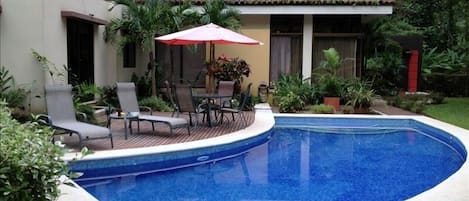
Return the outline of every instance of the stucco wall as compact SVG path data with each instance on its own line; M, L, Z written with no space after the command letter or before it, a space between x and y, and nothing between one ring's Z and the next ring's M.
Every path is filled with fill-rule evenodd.
M2 0L2 6L3 10L0 16L0 65L5 66L15 78L17 84L30 85L32 91L30 104L32 112L42 112L44 109L43 88L45 83L52 83L53 81L34 59L32 55L32 48L40 54L46 57L59 68L67 64L67 41L66 18L61 16L61 10L75 11L84 14L92 14L96 17L102 19L109 20L121 10L116 9L112 12L108 12L109 2L101 0ZM108 85L112 84L117 78L117 66L122 59L117 56L115 48L110 44L104 42L103 37L104 26L94 25L94 53L95 83L99 86ZM33 98L38 95L42 98Z
M223 55L230 57L238 57L246 60L246 61L251 67L251 75L243 80L243 90L249 82L253 83L251 90L252 94L257 96L257 87L261 80L262 81L269 82L269 71L270 41L270 17L267 15L243 15L241 19L242 23L242 27L239 31L243 34L264 43L264 45L216 45L215 50L215 56L217 57Z

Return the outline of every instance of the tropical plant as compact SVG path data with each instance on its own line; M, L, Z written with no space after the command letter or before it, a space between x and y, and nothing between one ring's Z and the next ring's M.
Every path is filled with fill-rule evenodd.
M321 61L319 67L315 69L315 75L317 75L317 85L318 83L320 93L325 97L340 97L343 92L343 87L344 83L343 79L337 76L337 72L341 65L341 60L339 54L335 48L330 48L323 51L326 60Z
M99 94L99 98L97 101L97 105L107 106L110 107L114 107L118 108L119 106L119 104L117 96L117 90L116 86L105 86L101 87L101 93Z
M169 104L162 99L156 96L152 96L150 97L146 97L139 101L139 105L149 107L154 111L169 112L174 110L169 106Z
M54 82L66 83L67 79L67 75L69 71L69 68L65 65L64 64L62 68L59 68L52 62L46 57L38 53L36 50L32 49L32 54L36 61L40 64L44 71L46 71L49 75L53 83Z
M26 98L29 93L29 91L25 89L16 87L15 84L14 78L5 67L2 66L0 69L0 101L6 101L8 107L13 108L24 108L23 105Z
M215 62L218 69L214 74L214 77L221 81L234 81L238 83L239 84L241 84L243 80L243 76L249 77L249 75L251 72L249 64L244 60L237 57L235 58L230 58L223 56L219 56Z
M96 95L101 93L101 88L100 88L93 84L91 83L83 82L76 85L74 87L74 92L75 90L74 98L84 102L94 100L95 96Z
M303 80L300 75L296 74L297 75L281 75L279 79L275 84L275 91L274 96L275 102L279 103L281 98L288 96L291 92L296 95L300 97L301 100L305 103L311 103L315 102L315 98L318 98L315 95L315 91L309 83L309 78ZM296 109L303 109L300 104Z
M295 112L304 108L305 104L303 100L302 100L300 96L290 91L290 92L287 93L286 96L281 96L278 101L279 109L280 112Z
M155 35L166 30L165 24L162 22L166 14L170 8L170 6L166 1L154 0L145 0L144 3L137 3L137 1L131 0L113 0L113 6L108 10L110 11L119 5L124 6L122 17L113 19L106 25L104 35L105 33L105 40L117 45L120 50L122 50L128 42L135 42L145 51L149 51L149 60L148 64L152 80L152 95L156 95L156 90L155 63L152 50Z
M204 2L206 3L203 5L200 20L200 24L206 24L213 23L218 25L222 27L228 28L233 30L237 30L241 27L240 16L240 11L232 7L229 7L226 5L224 0L209 0Z
M372 105L374 93L374 90L370 89L367 85L359 81L356 84L352 85L348 88L347 89L347 96L348 100L347 105L351 105L355 109L363 109L367 110Z
M67 173L67 167L64 161L61 160L62 152L60 147L50 142L50 138L54 132L51 129L41 126L36 123L29 123L21 124L12 119L6 107L5 103L0 103L0 134L3 143L0 143L0 190L1 200L9 201L24 200L36 200L41 201L54 200L59 196L60 192L58 188L59 183L58 180L59 176Z
M148 97L152 95L151 92L151 79L149 75L148 77L148 71L144 76L138 77L134 72L131 77L131 82L135 83L137 91L137 95L139 99L144 97Z

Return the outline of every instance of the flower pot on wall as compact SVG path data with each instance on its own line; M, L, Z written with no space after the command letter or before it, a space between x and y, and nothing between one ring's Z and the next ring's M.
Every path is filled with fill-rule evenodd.
M336 112L339 110L340 106L340 97L324 97L323 100L324 104L327 105L333 106Z

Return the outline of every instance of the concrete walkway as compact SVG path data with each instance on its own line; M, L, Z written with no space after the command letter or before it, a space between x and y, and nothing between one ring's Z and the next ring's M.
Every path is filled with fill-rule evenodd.
M385 102L381 101L376 101L373 106L370 108L371 110L383 115L420 115L403 109L388 105Z

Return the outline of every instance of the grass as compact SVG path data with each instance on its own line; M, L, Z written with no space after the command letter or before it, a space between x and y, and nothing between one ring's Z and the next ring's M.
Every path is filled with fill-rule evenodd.
M437 105L427 105L425 110L422 112L426 115L439 120L461 127L469 130L469 121L467 120L467 116L469 113L469 98L445 98L445 103Z

